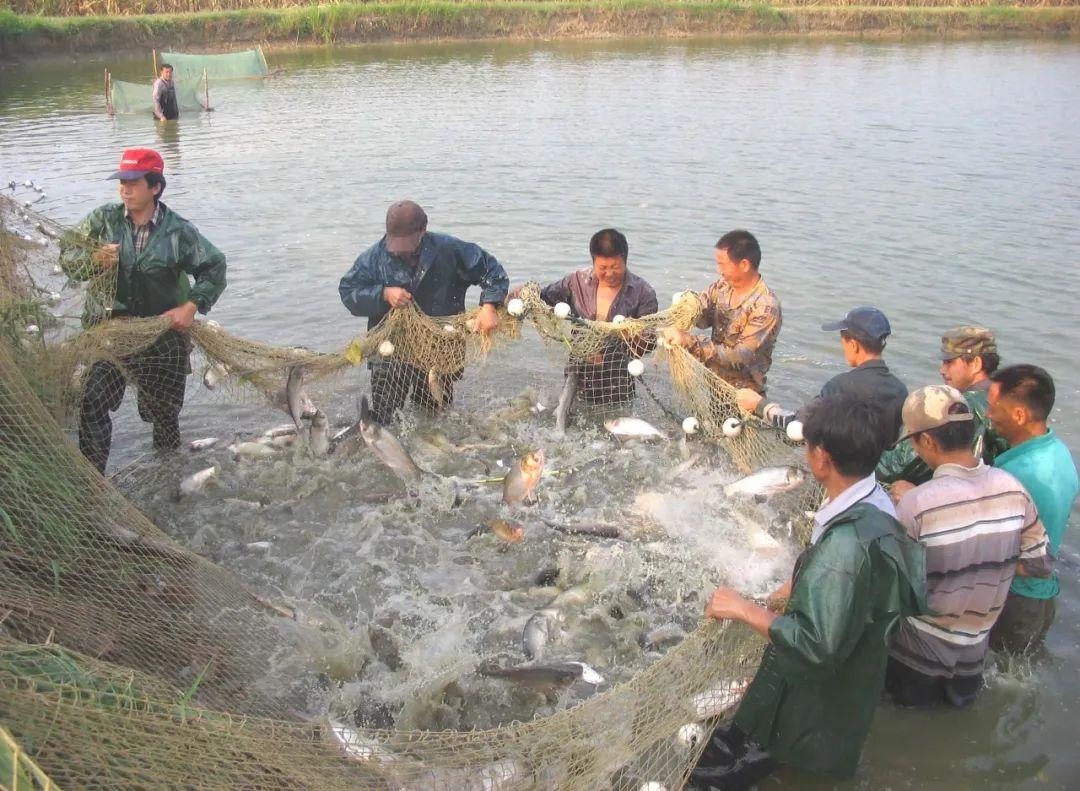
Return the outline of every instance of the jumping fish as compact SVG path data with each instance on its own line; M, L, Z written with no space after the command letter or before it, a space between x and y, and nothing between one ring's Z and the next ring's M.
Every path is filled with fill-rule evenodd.
M722 715L740 702L748 686L747 681L729 681L721 680L708 689L693 696L691 703L692 710L698 720L705 720Z
M224 381L230 376L230 370L226 365L220 362L215 362L207 367L203 375L203 383L206 389L213 391Z
M436 406L441 408L445 403L446 389L444 385L444 377L434 369L430 369L427 373L426 381L428 389Z
M667 435L646 421L638 418L628 417L615 418L604 423L605 429L616 436L628 438L651 438L668 439Z
M301 418L304 411L303 406L303 368L298 365L289 368L285 392L287 411L299 432L301 428Z
M574 369L566 374L563 388L559 398L556 410L556 431L560 436L565 434L570 412L576 399L578 387L578 374Z
M545 457L542 449L536 449L523 456L511 469L503 479L503 500L506 504L511 506L523 503L531 504L537 501L535 490L541 478L544 466Z
M805 480L805 473L796 467L787 467L773 467L765 468L725 486L724 491L725 495L729 497L740 495L755 497L766 497L770 495L794 489L802 485Z
M580 681L596 686L605 682L604 677L587 663L577 661L545 665L522 665L508 668L488 667L478 668L478 673L483 676L502 679L536 689L550 689L571 684Z
M354 729L330 717L329 721L331 732L336 741L340 744L346 756L357 761L366 762L390 763L397 759L391 751L375 740L363 737Z
M520 523L510 521L502 519L491 519L480 526L470 533L469 538L489 531L507 543L511 544L520 542L524 537L524 526Z
M363 396L361 400L361 412L359 424L360 433L365 442L382 462L408 483L417 482L425 473L416 463L394 435L371 418L367 397Z
M531 660L541 660L548 643L558 637L564 617L559 609L547 608L536 612L528 620L523 631L523 646L526 657Z
M271 456L277 453L276 449L271 445L255 442L242 442L229 446L229 450L238 458L244 457L249 458L255 458Z
M180 492L184 494L191 494L199 491L204 487L206 483L217 475L217 468L212 466L195 473L182 480L180 484Z
M329 450L328 421L325 415L321 410L317 409L311 420L311 424L309 432L309 447L313 455L318 456L323 456L327 454Z

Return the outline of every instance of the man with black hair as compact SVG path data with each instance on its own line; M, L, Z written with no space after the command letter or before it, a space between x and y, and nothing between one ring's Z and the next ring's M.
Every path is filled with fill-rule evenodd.
M166 62L160 65L159 76L154 82L152 88L153 111L155 117L159 122L179 119L179 109L175 86L172 81L173 67Z
M822 330L832 332L839 330L845 360L852 370L833 376L822 388L820 396L848 394L873 405L882 412L883 420L877 423L882 434L882 448L888 448L896 438L901 424L900 414L902 405L907 395L907 388L889 369L882 358L887 338L892 332L886 315L875 307L863 306L852 309L843 320L822 324ZM796 411L784 409L777 403L765 404L761 394L750 389L740 389L736 395L740 408L747 412L754 412L778 428L784 428L799 415Z
M770 643L735 715L732 727L717 729L690 777L690 788L731 791L748 787L773 770L777 762L843 777L853 774L883 688L889 638L904 616L925 612L925 554L891 514L891 502L873 479L873 469L883 449L880 412L864 400L845 394L817 399L808 407L804 425L807 464L828 495L817 514L811 544L796 561L792 582L771 596L766 609L728 588L715 590L704 614L712 619L743 621Z
M1013 446L995 459L995 466L1013 475L1025 488L1033 499L1048 537L1050 555L1057 555L1080 484L1075 464L1069 450L1047 423L1056 395L1053 379L1045 370L1037 366L1024 364L1001 369L992 375L989 393L989 416L995 429ZM1056 600L1060 587L1056 572L1047 578L1017 577L1013 580L1001 614L990 634L991 647L1021 654L1041 644L1056 616Z
M926 547L928 605L935 614L906 618L891 645L886 688L899 705L927 708L946 703L959 708L974 702L982 687L982 673L991 630L1001 611L1014 576L1046 578L1051 572L1047 535L1031 498L1014 476L976 460L971 448L975 428L971 409L958 389L942 385L920 388L906 399L903 409L904 437L934 472L931 480L907 492L898 503L897 516L910 535Z
M562 302L569 305L573 316L596 321L618 321L646 316L658 312L656 292L646 280L628 271L628 241L617 229L607 228L594 233L588 246L593 266L572 273L542 289L540 296L549 306ZM630 359L640 357L649 352L655 344L653 332L647 332L629 341L614 337L588 361L573 361L567 370L567 376L576 376L576 392L588 404L608 404L630 400L634 393L634 384L626 366Z
M998 368L1000 359L994 334L987 328L969 325L950 329L942 335L940 374L945 383L961 391L973 414L975 426L973 454L988 464L992 464L996 456L1008 449L1008 443L993 429L987 415L991 376ZM909 440L897 444L884 453L876 471L877 479L883 483L892 484L892 496L897 499L914 486L925 482L932 477L932 471L915 452Z
M711 329L711 337L698 336L673 328L664 329L664 340L669 344L686 348L711 370L734 387L747 388L763 395L775 345L782 323L780 300L760 276L761 249L755 237L747 230L735 230L722 235L715 247L715 261L721 278L710 286L704 296L704 308L697 327Z
M111 447L112 424L110 413L120 408L129 375L137 386L139 417L153 425L153 447L166 450L180 446L178 417L183 404L188 362L187 333L196 312L207 313L226 287L226 259L190 222L170 210L160 199L166 185L163 159L152 149L128 149L123 152L119 169L108 178L119 180L120 203L107 204L91 212L61 244L60 264L71 280L102 282L115 277L115 289L90 288L82 321L89 326L109 318L165 316L171 327L147 348L122 361L122 368L104 360L94 363L84 380L80 404L79 441L81 452L103 473ZM188 274L196 279L190 286Z

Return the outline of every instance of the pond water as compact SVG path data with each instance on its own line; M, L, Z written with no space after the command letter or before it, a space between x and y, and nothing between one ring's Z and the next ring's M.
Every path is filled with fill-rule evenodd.
M272 81L211 84L213 111L161 127L143 116L109 117L103 111L101 74L107 65L119 79L150 81L150 60L77 59L5 66L0 72L0 183L32 179L47 191L35 208L68 223L115 195L107 176L124 146L155 146L166 159L167 204L196 223L229 257L229 286L212 316L234 333L269 342L337 350L362 328L338 302L336 283L357 253L378 239L387 203L408 196L426 206L432 227L479 243L503 261L514 282L551 280L588 263L588 237L600 227L616 226L630 237L630 268L653 282L664 305L675 290L704 288L714 277L711 246L726 229L748 227L763 243L763 274L784 302L784 325L770 378L771 396L795 406L844 366L834 337L817 328L857 304L877 304L894 324L886 359L911 388L937 381L936 341L946 327L976 322L996 329L1005 362L1035 362L1054 373L1059 391L1053 426L1073 448L1080 446L1080 370L1074 300L1080 291L1080 47L1073 41L865 42L747 42L696 40L379 46L271 52L271 66L286 70ZM1046 652L1033 666L993 674L989 689L969 711L923 714L881 707L852 788L1070 788L1080 774L1075 723L1080 693L1079 545L1075 524L1059 561L1063 593ZM349 627L379 623L377 579L395 579L395 596L412 589L449 599L471 583L461 553L418 531L393 544L368 517L327 496L292 520L295 532L275 534L277 562L246 556L237 541L263 539L274 524L230 534L236 515L206 504L176 505L145 485L130 493L166 530L286 596L327 596L327 607ZM267 425L267 409L204 398L193 382L182 425L188 437ZM149 435L127 407L118 422L113 470L146 453ZM232 473L224 477L245 490L302 489L311 474ZM617 463L625 495L644 485L641 467L675 459L637 449ZM724 557L716 575L763 587L783 573ZM403 567L350 572L340 554L349 544L357 564L381 552ZM403 664L449 654L435 636L407 647ZM487 580L523 573L542 561L527 555L493 565ZM363 481L351 471L320 470L338 492ZM463 627L493 629L494 615L460 610ZM608 637L592 661L622 657L627 642ZM429 711L409 710L412 723L448 723ZM773 782L804 788L812 781L786 772ZM515 439L539 443L544 432L536 425ZM467 518L435 509L462 532ZM578 449L581 459L600 438L590 433ZM468 432L451 421L447 433L460 443ZM352 610L332 604L348 590ZM165 467L174 477L192 464ZM379 519L409 521L397 511Z

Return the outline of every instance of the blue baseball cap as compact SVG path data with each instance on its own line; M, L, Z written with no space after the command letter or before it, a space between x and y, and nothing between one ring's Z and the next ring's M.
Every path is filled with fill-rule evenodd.
M875 307L869 306L861 306L851 310L843 320L826 323L821 326L822 331L847 331L852 334L872 340L881 340L891 334L891 326L885 314Z

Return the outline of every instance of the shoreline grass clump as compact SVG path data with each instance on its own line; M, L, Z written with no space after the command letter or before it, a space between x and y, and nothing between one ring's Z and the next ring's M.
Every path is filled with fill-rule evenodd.
M760 2L653 0L409 0L293 5L290 0L165 0L155 8L199 8L194 11L136 14L144 0L106 0L117 12L92 16L81 12L103 7L80 0L50 0L41 8L62 11L64 15L19 14L9 7L0 8L0 50L10 58L68 52L115 51L119 49L237 47L254 42L331 43L437 39L651 37L705 35L972 35L1068 35L1080 30L1080 5L1053 5L1061 0L1035 5L1036 0L1014 0L1006 4L989 4L983 0L915 0L896 6L889 0L831 0L826 5L808 0L785 0L775 3ZM250 4L241 8L222 8L231 4ZM15 0L17 9L28 0Z

